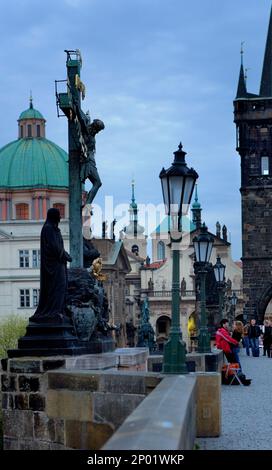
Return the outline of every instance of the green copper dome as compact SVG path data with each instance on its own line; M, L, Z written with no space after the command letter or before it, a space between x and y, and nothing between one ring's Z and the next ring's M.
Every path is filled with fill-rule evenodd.
M29 139L19 139L8 144L0 149L0 188L14 189L33 188L65 189L68 188L68 156L66 152L57 145L45 138L31 138ZM42 115L38 112L41 117Z
M201 209L201 204L197 201L199 200L195 200L193 204L192 205L192 209Z
M30 105L29 109L26 110L21 113L18 120L29 119L38 119L45 120L45 119L41 113L37 110L35 109Z

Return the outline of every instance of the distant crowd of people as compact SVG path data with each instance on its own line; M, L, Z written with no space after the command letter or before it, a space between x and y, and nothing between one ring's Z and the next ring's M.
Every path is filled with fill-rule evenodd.
M250 349L253 357L258 357L260 353L260 338L262 339L263 345L263 356L272 357L272 353L271 349L272 343L272 320L265 320L263 326L261 327L257 324L255 319L251 319L249 323L245 325L240 321L234 321L232 331L230 331L229 322L226 318L220 321L220 326L216 333L216 348L223 350L224 353L228 362L233 363L239 363L241 369L241 365L239 356L240 346L241 345L245 348L248 356L250 356Z

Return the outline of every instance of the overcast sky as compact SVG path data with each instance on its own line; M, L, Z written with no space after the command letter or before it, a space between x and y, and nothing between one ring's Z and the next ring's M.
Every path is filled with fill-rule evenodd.
M181 140L188 154L187 163L199 172L199 198L203 208L203 218L213 232L217 220L228 226L233 246L233 258L241 257L240 186L239 158L235 150L235 132L232 101L236 93L240 62L240 42L245 41L244 63L248 69L248 90L254 93L258 93L270 10L272 0L53 0L38 2L34 0L0 0L1 12L0 24L1 38L1 75L0 98L2 113L0 128L0 147L17 137L17 119L21 111L28 107L29 93L31 88L35 107L41 111L47 120L47 137L67 150L67 119L57 119L54 91L54 80L66 78L64 49L80 49L83 57L82 79L88 91L82 108L90 111L91 117L103 119L107 128L97 136L97 162L103 185L95 202L102 204L106 195L113 195L115 204L127 202L130 197L130 183L133 175L136 181L136 198L138 203L161 203L161 190L158 176L162 166L170 166L173 154Z

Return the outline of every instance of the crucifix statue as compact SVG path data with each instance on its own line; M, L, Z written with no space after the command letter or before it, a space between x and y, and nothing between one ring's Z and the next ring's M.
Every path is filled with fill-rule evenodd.
M80 78L80 73L82 65L82 59L79 49L75 50L65 50L67 57L66 63L67 69L67 93L58 93L57 88L57 80L56 87L57 105L68 118L69 164L69 188L70 252L73 260L71 264L71 268L78 268L83 267L83 247L82 224L82 199L83 185L87 179L92 183L92 187L87 196L86 205L91 205L102 183L97 170L95 159L95 135L105 127L103 121L95 119L91 122L89 115L81 110L81 101L85 96L85 87Z

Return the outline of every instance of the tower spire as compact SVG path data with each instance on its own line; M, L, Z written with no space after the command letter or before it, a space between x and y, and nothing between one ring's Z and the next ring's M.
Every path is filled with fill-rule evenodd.
M270 19L269 24L265 51L263 67L261 82L260 89L260 96L265 97L272 97L272 6L271 8Z
M241 58L241 62L239 79L236 98L242 98L246 97L247 93L246 81L245 77L243 61L244 49L243 47L244 43L243 41L241 44L241 52L240 50Z
M132 200L131 198L132 203L135 203L135 181L133 177L132 182Z
M30 109L33 109L33 103L32 90L30 90L30 92L29 105Z
M198 193L197 184L196 182L195 189L195 197L194 202L192 205L192 213L193 217L192 220L197 230L201 225L201 212L202 210L201 205L198 200Z

